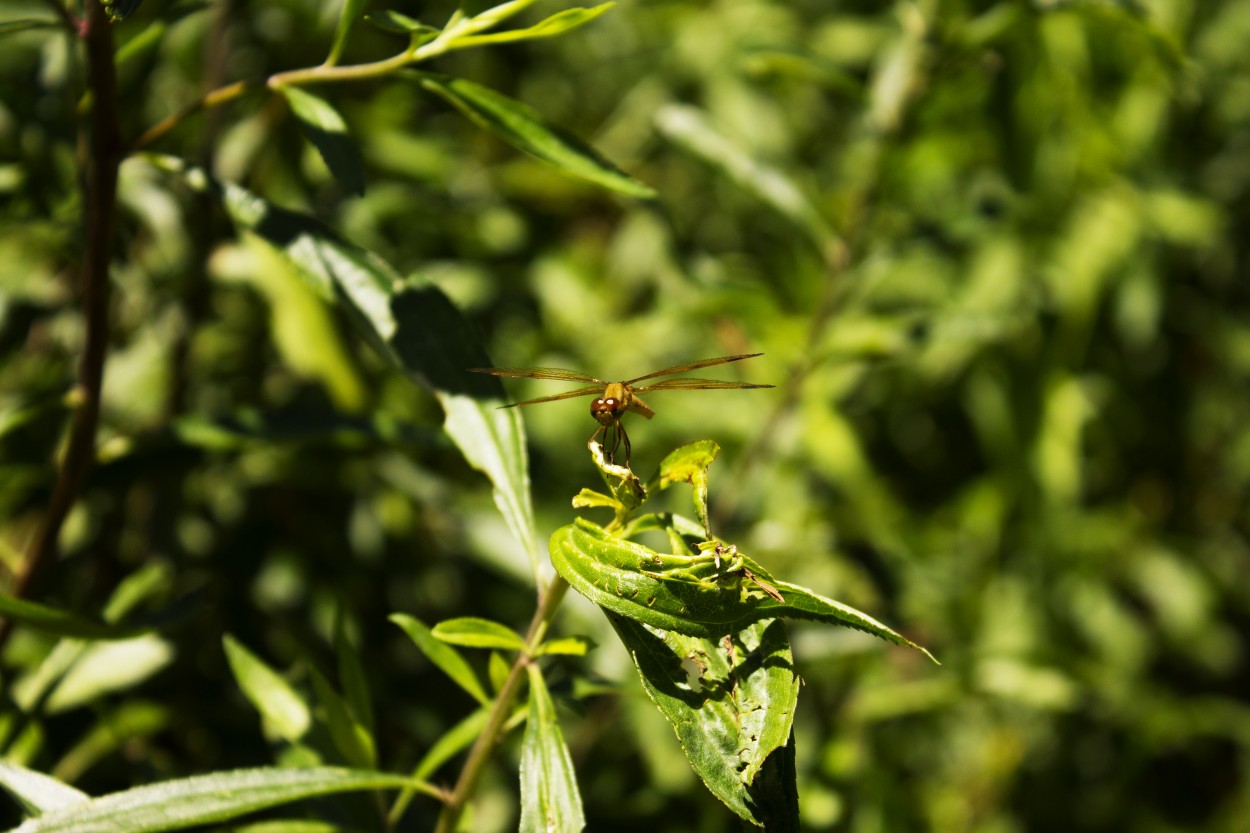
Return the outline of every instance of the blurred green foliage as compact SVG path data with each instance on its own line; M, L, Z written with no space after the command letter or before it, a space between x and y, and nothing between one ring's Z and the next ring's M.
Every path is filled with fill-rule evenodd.
M714 528L773 571L859 607L933 650L944 666L850 632L793 624L794 661L806 684L794 724L805 829L859 831L1236 831L1250 815L1250 1L1181 2L625 0L581 29L555 38L449 53L429 67L522 100L658 192L655 201L636 201L569 177L486 134L409 78L316 86L339 111L363 161L364 195L339 185L280 97L260 90L191 117L151 149L188 158L278 204L315 215L347 239L438 285L475 321L496 364L562 366L620 379L683 360L760 350L748 377L777 391L657 394L655 421L630 423L635 467L648 473L673 446L707 437L724 446L711 491ZM272 761L270 740L233 677L221 639L228 634L307 692L338 666L340 617L369 688L381 767L405 773L476 703L418 653L387 615L484 616L522 628L534 609L530 561L493 506L490 487L442 434L439 402L389 366L273 252L236 233L214 205L137 161L124 165L100 460L62 535L62 553L38 600L96 614L141 580L140 611L163 617L160 634L84 648L99 666L130 670L107 683L41 688L54 638L18 628L3 654L4 754L97 793L174 776ZM47 497L82 336L76 281L81 235L76 138L83 66L74 40L52 27L0 32L0 495L4 564L13 569ZM732 830L733 817L698 785L600 613L570 596L556 632L592 634L600 646L586 657L559 658L548 677L581 788L589 830ZM216 85L321 64L330 48L340 4L303 1L198 4L148 0L116 27L124 136L131 139ZM569 497L594 480L584 399L525 409L539 538L570 521ZM515 737L506 744L471 814L473 831L509 830L517 822ZM398 47L396 34L358 23L339 63L373 61ZM54 19L48 3L0 0L0 20ZM395 4L405 15L442 25L454 3ZM414 800L399 829L428 830L436 807ZM516 383L515 399L555 392L548 385ZM539 4L520 25L534 24L559 8Z

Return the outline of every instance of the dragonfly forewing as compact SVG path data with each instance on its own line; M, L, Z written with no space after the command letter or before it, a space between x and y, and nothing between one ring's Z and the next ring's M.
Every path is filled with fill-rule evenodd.
M650 385L631 387L634 392L643 392L665 390L717 390L770 388L775 386L767 384L746 383L721 380L690 378L663 380Z
M469 372L481 373L504 377L593 383L600 386L608 384L602 380L581 372L559 368L537 367L530 368L471 368Z
M681 372L685 372L711 366L734 362L762 355L762 353L754 353L708 359L678 365L627 380L624 384L631 385L636 382Z
M500 407L507 408L524 406L546 402L555 401L601 393L603 389L599 384L594 386L588 387L566 392L508 404Z

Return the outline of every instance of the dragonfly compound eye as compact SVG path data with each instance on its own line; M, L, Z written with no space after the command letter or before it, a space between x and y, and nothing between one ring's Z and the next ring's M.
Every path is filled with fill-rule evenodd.
M590 412L593 417L603 425L609 425L617 419L621 410L621 401L613 397L602 398L602 397L594 400L591 404Z

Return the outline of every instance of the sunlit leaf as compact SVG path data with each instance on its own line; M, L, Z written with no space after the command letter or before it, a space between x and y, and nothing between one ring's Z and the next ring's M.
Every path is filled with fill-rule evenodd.
M709 522L707 505L708 495L708 468L720 452L720 446L712 440L702 440L678 448L665 457L661 463L657 475L659 488L664 489L677 482L683 482L691 484L693 488L693 499L697 516L705 531L709 529Z
M615 1L589 8L577 7L563 10L528 28L458 38L452 45L456 48L513 42L557 36L588 23L615 6Z
M290 86L280 86L279 90L289 103L306 136L313 144L336 180L350 193L363 195L365 187L364 169L359 150L351 138L345 121L329 102L301 88Z
M71 807L89 800L90 796L69 785L47 775L4 761L0 761L0 785L19 801L28 814L37 815Z
M409 779L393 775L336 768L287 769L283 768L258 768L220 772L148 785L107 795L27 820L13 833L157 833L193 826L223 822L256 811L304 799L343 792L399 788L411 783Z
M540 655L559 655L582 656L594 647L594 642L586 637L575 636L553 639L542 644L537 652Z
M605 609L659 629L714 639L766 618L799 618L852 627L897 644L915 648L931 658L927 651L866 614L804 588L777 580L759 564L741 555L745 571L723 572L711 555L691 556L663 555L636 543L609 536L602 528L581 518L573 524L559 529L551 536L550 549L553 565L574 589Z
M106 12L111 20L118 22L123 20L135 11L141 4L143 0L99 0L104 7Z
M431 631L435 638L447 643L476 648L491 648L520 651L525 649L525 642L515 631L497 622L477 617L462 617L437 623Z
M311 719L307 704L291 687L286 680L231 636L227 635L223 639L223 645L230 667L242 692L265 719L268 726L281 737L289 742L298 741L308 729Z
M153 634L146 634L129 640L96 643L88 646L52 691L45 704L45 710L50 713L63 712L89 703L111 693L129 689L152 676L168 665L174 659L174 650L169 642Z
M479 126L518 148L566 173L632 197L649 198L655 196L654 190L619 170L580 139L565 130L550 123L527 105L467 80L423 73L418 76L423 87L439 95L454 105Z
M539 668L532 664L527 667L530 684L528 715L521 750L520 774L521 784L521 833L579 833L585 826L582 804L571 759L563 738L553 704Z

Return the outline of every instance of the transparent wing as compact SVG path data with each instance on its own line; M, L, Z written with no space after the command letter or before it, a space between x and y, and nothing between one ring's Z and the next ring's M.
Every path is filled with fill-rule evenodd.
M628 380L624 383L631 385L635 382L681 372L685 372L711 366L734 362L762 355L761 353L730 356L701 360L667 368Z
M470 368L467 372L483 373L501 377L528 378L546 380L569 381L592 383L602 386L608 384L603 381L582 372L557 368L536 367L532 368Z
M509 404L499 407L504 408L517 407L590 395L595 394L601 394L604 389L602 385L596 385L562 393Z
M664 380L647 386L630 387L633 392L644 392L666 390L694 390L717 389L748 389L771 388L775 385L766 384L744 383L721 380L690 378Z

